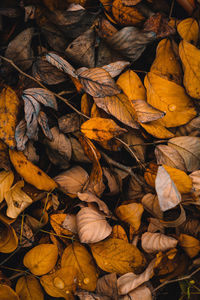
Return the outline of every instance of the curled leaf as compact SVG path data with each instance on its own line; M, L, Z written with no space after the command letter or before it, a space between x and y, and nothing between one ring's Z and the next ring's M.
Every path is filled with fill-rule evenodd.
M147 300L151 300L153 299L151 291L149 287L144 284L142 284L142 285L133 290L134 291L129 292L129 294L124 296L123 298L122 296L122 300L130 300L128 299L135 300L141 300L139 299Z
M80 200L89 203L93 202L97 204L99 208L99 210L106 214L107 215L111 214L110 213L108 208L107 205L94 194L88 191L84 191L83 193L78 192L78 194L77 194Z
M171 237L168 236L161 233L156 233L146 232L142 235L141 239L142 247L146 253L152 253L158 251L165 251L170 249L176 247L176 246L178 242L175 238Z
M34 100L48 107L50 107L56 110L57 110L57 104L55 96L49 91L43 88L30 88L23 91L23 93L22 98L29 99L27 100L32 101Z

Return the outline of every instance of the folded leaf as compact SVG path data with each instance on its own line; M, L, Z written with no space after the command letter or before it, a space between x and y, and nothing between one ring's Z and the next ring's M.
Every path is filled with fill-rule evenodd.
M12 171L4 171L0 172L0 203L4 200L6 192L8 192L13 183L14 179L14 175Z
M142 234L141 240L141 244L144 251L148 253L153 253L157 251L164 251L168 250L172 248L175 248L178 242L175 238L165 235L161 233L157 233L145 232L146 233Z
M49 63L68 74L76 78L77 78L77 76L75 72L75 70L68 62L58 55L50 52L46 54L46 59Z

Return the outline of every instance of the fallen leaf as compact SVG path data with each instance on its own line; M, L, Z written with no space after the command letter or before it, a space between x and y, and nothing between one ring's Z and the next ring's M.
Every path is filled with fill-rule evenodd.
M49 127L47 115L42 111L40 111L39 114L38 118L38 122L41 128L44 135L50 140L54 139L53 138L52 134Z
M97 280L97 284L96 289L97 293L98 293L101 295L107 296L113 298L111 299L117 300L118 296L117 287L117 278L116 273L112 273L103 276Z
M16 234L15 231L11 225L9 225L2 221L0 221L1 236L0 245L0 252L3 253L10 253L14 251L17 248L18 244L18 239Z
M75 234L78 233L76 218L76 215L71 214L67 214L63 222L62 221L62 226L63 228L68 230Z
M23 91L23 93L22 98L28 100L32 102L34 100L44 105L45 106L50 107L56 110L57 110L57 104L55 96L50 91L43 88L30 88Z
M3 300L20 300L20 299L16 292L10 287L8 285L0 284L0 299Z
M159 166L158 169L155 182L155 188L158 196L159 204L162 212L170 209L178 205L181 201L181 195L173 181L168 173L163 166Z
M119 75L123 70L124 69L129 65L131 64L127 61L115 61L117 62L113 62L107 65L102 66L102 68L108 72L111 76L113 78Z
M193 12L195 8L196 7L195 2L194 0L187 0L185 1L181 0L177 0L177 1L190 16Z
M68 229L63 226L63 224L67 216L67 214L63 214L59 213L60 214L52 214L50 218L50 223L55 232L58 236L62 235L71 236L73 235L73 232L72 232Z
M77 76L75 72L75 69L64 59L58 55L54 53L50 52L47 54L46 55L46 60L51 64L56 67L60 70L75 78L77 78Z
M10 164L8 149L8 146L7 145L3 143L4 142L0 140L0 168L4 169L5 171L9 171L11 167Z
M134 246L120 239L111 238L104 241L94 244L90 245L93 256L96 261L97 265L103 270L110 273L124 274L133 271L138 272L142 270L145 265L145 260L141 252Z
M72 168L61 173L54 178L55 181L64 192L68 194L77 195L78 192L81 192L89 177L88 174L82 167L78 166L77 166L72 167Z
M161 233L156 233L146 232L142 234L141 240L141 244L144 251L148 253L153 253L157 251L164 251L168 250L172 248L175 248L178 242L175 238L165 235Z
M0 94L0 113L1 117L0 124L0 138L8 147L12 149L16 146L15 137L15 130L17 123L18 111L20 106L20 102L18 97L14 90L9 87L3 88Z
M112 238L119 239L121 239L127 242L128 242L128 238L126 233L124 229L121 225L114 225L112 229Z
M10 159L13 165L16 170L24 179L26 181L34 186L39 189L49 191L55 189L57 186L56 182L52 179L45 173L35 165L28 161L23 153L19 151L13 150L9 150Z
M5 200L7 204L7 209L6 213L8 217L13 218L17 218L18 215L23 211L30 205L31 205L33 201L24 191L23 193L22 187L24 187L24 181L18 181L16 184L5 193Z
M80 116L76 113L71 113L63 116L58 119L58 124L60 131L66 134L66 133L70 133L74 132L79 131L80 127L81 119L80 121Z
M131 225L135 233L136 232L137 232L141 224L141 218L144 210L142 204L138 203L133 203L125 205L120 205L116 210L116 214L119 218L121 220Z
M185 234L181 233L183 234L180 234L179 238L178 238L180 246L181 246L188 255L191 258L195 258L193 257L197 256L200 250L200 244L199 240L195 238L192 236Z
M155 33L157 38L161 38L165 37L170 36L176 33L175 28L169 23L169 19L162 13L158 12L154 13L153 15L151 11L149 13L149 17L146 21L143 27L144 27L144 31L154 32ZM156 3L153 3L154 9L155 10ZM163 2L159 4L162 6Z
M196 113L192 102L185 92L183 87L173 82L159 76L149 71L145 78L145 86L147 90L147 102L156 108L160 110L165 112L165 116L157 122L161 125L168 127L172 127L179 126L185 124L195 117Z
M4 200L6 192L8 192L13 183L14 179L14 175L12 171L1 171L0 174L0 203Z
M199 137L185 136L179 136L181 137L176 137L171 139L168 141L168 145L179 152L179 153L182 157L185 163L186 168L188 172L192 172L198 170L200 167L200 139Z
M165 116L165 112L163 112L155 108L143 100L135 100L131 102L131 103L136 113L136 117L138 122L141 123L148 123L162 118Z
M81 125L81 132L89 138L98 141L106 141L111 139L127 131L126 130L126 129L119 127L113 120L109 119L102 118L96 117L97 118L92 118Z
M94 97L101 97L112 96L117 94L120 93L120 89L119 89L110 75L107 71L102 68L89 68L91 69L82 68L77 70L77 73L80 81L84 88L85 92Z
M149 287L144 284L142 284L142 285L133 290L134 291L129 292L129 294L122 297L122 300L130 300L128 299L135 300L141 300L139 299L147 300L151 300L153 299L152 294L152 293Z
M15 289L16 289L16 293L19 295L20 299L21 300L42 300L44 299L44 295L40 283L39 285L39 281L32 275L26 275L28 276L23 276L18 279Z
M154 195L150 193L147 193L141 200L141 202L144 208L145 209L156 217L156 218L161 219L163 218L163 214L160 208L160 206L158 200L158 196Z
M76 216L77 227L78 229L78 233L81 243L96 243L103 240L111 234L112 230L111 226L108 224L105 218L105 215L97 210L89 207L85 207L80 210Z
M107 182L107 185L110 191L105 194L112 196L110 195L115 195L119 193L122 185L122 183L119 177L116 173L109 169L110 168L103 167L102 170L103 170L103 174L106 178Z
M56 246L52 244L41 244L37 246L36 246L30 250L26 253L23 260L23 264L30 270L32 274L37 275L43 275L47 273L53 269L57 261L58 255L58 250Z
M157 121L152 121L148 123L144 124L145 123L140 123L140 124L148 133L157 138L162 139L168 139L174 137L174 134L168 130L163 126L160 124L160 120L155 120Z
M182 40L179 45L179 54L183 65L184 75L183 82L186 90L189 95L194 98L199 99L200 99L200 79L199 72L200 66L199 68L200 56L200 51L198 48L184 40Z
M96 195L88 191L85 191L81 193L79 192L78 191L77 195L80 200L85 202L90 203L92 202L97 204L100 211L102 211L104 214L109 215L110 215L110 212L107 206L104 201L103 201L96 196Z
M187 18L183 20L177 25L177 30L182 39L189 43L196 45L197 45L198 40L199 36L199 26L197 22L194 18Z

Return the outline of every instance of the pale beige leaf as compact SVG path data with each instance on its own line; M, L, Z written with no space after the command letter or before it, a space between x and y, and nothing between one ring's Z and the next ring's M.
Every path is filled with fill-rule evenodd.
M6 192L9 190L12 185L14 179L14 175L12 171L1 171L0 174L0 203L4 200Z
M106 204L94 194L88 191L84 191L83 193L78 192L77 195L80 200L86 202L90 203L93 202L97 204L100 211L104 212L106 215L110 215L110 212Z
M162 219L163 215L163 213L160 208L157 196L150 193L148 193L142 198L141 202L146 210L155 216L156 218L161 219Z
M76 218L78 233L81 243L95 243L101 241L110 235L112 231L112 227L108 224L105 218L105 215L99 212L99 211L89 207L85 207L80 210L77 215Z
M42 300L44 299L44 295L40 284L37 279L37 278L31 275L27 275L27 276L20 277L17 282L15 289L20 298L20 300Z
M78 231L76 219L76 215L71 214L67 214L62 224L62 226L63 228L68 230L76 234L77 232L78 234Z
M186 168L185 163L182 157L177 150L169 146L165 145L157 145L155 149L155 155L157 160L157 164L164 164L181 170L186 172L187 171Z
M33 201L22 189L24 186L24 181L18 181L10 190L6 192L5 197L6 202L8 207L6 212L7 216L11 218L15 218L30 205L31 205Z
M183 20L177 25L177 30L182 39L186 40L185 41L195 45L197 44L199 36L199 25L197 21L193 18L187 18Z
M77 195L78 192L81 192L89 177L88 174L82 167L78 166L74 166L74 167L61 173L54 178L55 180L58 184L61 189L66 193L72 194L73 195Z
M116 61L102 67L105 70L109 73L112 78L113 78L119 75L123 70L125 68L131 63L127 61Z
M142 285L138 287L132 291L127 295L126 295L123 297L119 299L123 300L153 300L152 294L150 289L144 284L142 284Z
M178 242L175 238L171 237L168 236L161 233L157 233L145 232L146 233L142 234L141 241L142 248L143 248L145 252L149 253L153 253L159 251L165 251L170 249L176 247L176 246Z
M178 151L179 153L182 157L184 161L188 172L192 172L198 170L200 167L200 137L186 136L179 136L181 137L176 137L171 139L168 141L168 145Z
M198 170L193 172L189 175L192 180L192 187L195 194L195 195L199 196L200 194L200 170Z
M169 174L165 169L163 166L159 166L158 169L155 182L155 187L158 197L159 203L161 210L161 211L165 211L174 207L178 205L181 201L181 195L178 190L176 186L172 180Z
M120 295L124 295L135 289L139 286L153 277L154 273L153 268L154 270L155 260L152 260L144 272L138 275L137 275L133 273L128 273L118 278L117 283L118 288L118 292Z
M141 219L144 209L143 210L143 205L139 203L132 203L130 204L124 205L120 205L116 210L116 214L119 218L121 220L131 225L135 233L139 228L141 223Z
M97 280L97 284L96 291L101 295L108 296L112 298L113 300L117 300L118 299L117 284L117 278L116 273L112 273L103 276Z

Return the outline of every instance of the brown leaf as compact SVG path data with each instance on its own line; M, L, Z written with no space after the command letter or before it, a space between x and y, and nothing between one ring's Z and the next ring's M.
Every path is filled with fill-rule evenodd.
M97 284L96 289L97 293L98 293L101 295L108 296L115 300L119 299L118 298L117 285L117 278L116 273L112 273L103 276L97 280Z
M159 203L158 198L157 196L150 193L148 193L142 198L141 202L143 205L144 209L145 209L156 217L156 218L161 219L162 219L163 215L162 211L161 211Z
M166 37L175 33L176 32L174 28L168 25L168 18L165 17L165 16L158 12L151 16L150 17L145 23L144 26L144 30L146 31L155 32L158 39L159 38Z
M113 62L107 65L102 66L102 68L108 72L111 76L113 78L119 75L123 70L125 68L130 64L128 61L115 61L117 62Z
M5 144L0 140L0 168L2 168L7 171L11 170L10 169L10 163L8 150L8 146Z
M79 130L80 126L80 116L76 113L71 113L63 116L58 119L58 123L60 131L66 134L67 133L71 133Z
M157 233L145 232L146 233L142 234L141 241L143 250L148 253L153 253L157 251L165 251L170 249L176 247L176 246L178 242L175 238L171 237L168 236L161 233Z

